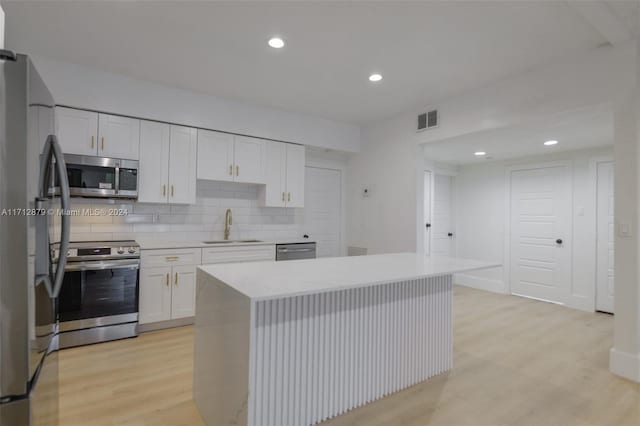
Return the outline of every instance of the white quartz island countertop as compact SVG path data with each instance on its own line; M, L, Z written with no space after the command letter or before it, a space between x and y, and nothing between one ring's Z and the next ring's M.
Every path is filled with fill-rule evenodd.
M393 282L432 277L495 267L500 267L499 263L488 262L452 257L430 257L417 253L396 253L375 255L312 259L278 262L259 262L235 264L204 265L199 268L254 301L265 300L309 294L315 294L339 290L378 285Z

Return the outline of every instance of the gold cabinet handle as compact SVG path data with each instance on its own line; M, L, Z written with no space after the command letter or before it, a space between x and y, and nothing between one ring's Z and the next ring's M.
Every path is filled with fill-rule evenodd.
M171 188L171 197L175 196L174 195L174 187L172 183Z
M233 176L233 165L229 165L229 175L232 176Z
M91 147L93 150L94 146L94 136L91 136Z
M174 281L174 285L177 286L178 284L178 274L176 271Z
M285 202L285 192L282 192L282 201Z
M163 184L162 188L162 192L163 196L166 196L166 184Z
M101 149L103 152L104 148L104 137L102 137L101 140Z
M239 176L239 165L236 165L236 176Z
M169 273L167 273L166 276L166 285L168 288L169 284Z
M288 200L286 200L290 202L291 200L291 194L289 191L288 196Z
M165 257L166 261L177 261L179 258L179 256L167 256Z

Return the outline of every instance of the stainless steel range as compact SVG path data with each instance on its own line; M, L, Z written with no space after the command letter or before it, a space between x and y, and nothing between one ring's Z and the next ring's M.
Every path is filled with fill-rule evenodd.
M61 348L76 346L137 336L139 282L140 246L134 241L105 241L103 242L70 242L64 278L58 301L59 336ZM52 247L54 263L59 256L59 248L55 243Z

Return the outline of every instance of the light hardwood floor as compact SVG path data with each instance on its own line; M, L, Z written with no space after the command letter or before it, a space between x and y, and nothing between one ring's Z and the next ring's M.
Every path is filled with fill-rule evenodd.
M608 372L608 351L612 343L613 321L610 315L586 313L536 301L484 292L462 287L454 287L454 367L452 371L328 421L326 425L336 426L415 425L533 426L608 425L640 426L640 385L614 376ZM61 351L60 360L61 406L61 426L146 425L163 426L204 425L191 399L193 327L182 328L146 333L139 338Z

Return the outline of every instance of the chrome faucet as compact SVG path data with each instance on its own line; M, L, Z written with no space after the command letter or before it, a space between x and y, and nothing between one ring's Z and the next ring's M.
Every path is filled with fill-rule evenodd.
M232 224L232 214L231 209L227 209L225 215L225 225L224 236L224 240L229 240L230 228Z

